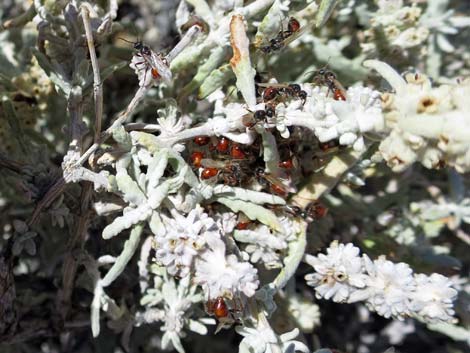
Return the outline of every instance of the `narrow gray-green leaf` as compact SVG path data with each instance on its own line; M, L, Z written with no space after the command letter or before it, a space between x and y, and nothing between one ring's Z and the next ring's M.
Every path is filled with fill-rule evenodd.
M204 80L216 70L227 57L228 52L227 47L218 47L213 49L208 59L199 67L197 72L191 81L182 90L180 94L183 97L187 96L199 87L200 87Z
M320 6L319 11L317 15L316 22L317 22L316 26L318 27L322 27L327 21L331 15L334 9L338 2L338 0L322 0Z
M146 198L144 194L137 183L127 174L121 173L117 173L116 177L116 181L119 189L123 194L124 200L133 204L139 205L145 202Z
M249 219L253 220L257 220L262 223L268 226L272 229L279 232L283 232L283 228L274 212L263 207L249 202L238 200L231 199L223 197L218 197L217 202L221 203L236 213L242 211Z
M205 98L228 82L228 81L234 77L233 71L232 70L230 64L224 64L215 70L211 72L211 73L202 83L199 89L198 94L198 99L203 99Z
M289 243L288 256L284 260L284 266L273 282L269 286L277 290L282 289L287 283L294 275L304 255L307 243L306 236L307 224L303 221L298 221L301 222L300 226L300 230L297 234L297 238Z
M127 264L128 264L138 247L143 228L143 224L138 224L131 230L129 238L124 244L123 250L105 276L102 280L102 286L105 287L109 286L124 270Z
M122 216L118 217L110 224L105 227L102 233L102 237L105 239L109 239L119 234L124 230L129 228L138 223L145 220L151 216L152 211L146 203L137 208L127 212Z
M90 309L91 313L90 312L91 320L91 325L92 333L93 337L97 337L99 335L100 331L100 316L101 302L101 298L103 293L103 289L99 281L98 280L95 284L93 301L92 301Z

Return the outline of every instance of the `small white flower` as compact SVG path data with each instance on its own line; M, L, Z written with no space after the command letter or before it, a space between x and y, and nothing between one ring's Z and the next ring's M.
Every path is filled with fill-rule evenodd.
M366 255L363 255L364 263L368 275L366 281L367 285L367 289L363 290L368 294L366 305L380 315L387 318L394 317L400 319L410 315L410 295L415 289L416 284L413 277L413 272L407 263L400 263L396 264L381 257L372 262ZM353 297L354 302L356 298Z
M177 284L173 278L167 278L163 284L161 292L163 300L164 311L164 315L162 319L164 323L161 328L164 333L162 340L162 348L166 349L170 347L170 342L179 353L184 353L180 338L185 336L184 328L186 327L195 332L202 334L206 334L208 329L201 323L193 320L189 318L188 311L193 304L201 301L202 296L195 293L196 285L190 285L190 278L186 277ZM197 327L196 330L191 328Z
M206 237L209 233L219 238L219 231L214 220L205 213L199 205L186 216L186 217L176 212L172 212L172 217L161 215L163 226L155 237L156 259L166 267L168 272L172 275L177 275L181 277L187 276L192 266L194 257L203 249L206 242Z
M206 292L208 297L214 298L221 296L230 298L239 293L243 293L248 297L253 296L259 285L257 271L249 262L239 262L236 256L232 254L226 256L226 250L225 243L217 236L211 235L206 237L210 249L205 250L196 261L195 268L195 282L205 287Z
M272 233L269 227L261 224L252 230L243 230L237 231L236 240L247 244L244 249L247 253L251 255L250 261L254 263L261 261L265 267L269 269L282 267L282 261L281 257L282 253L287 247L287 242L278 233Z
M333 242L327 250L327 254L319 254L318 256L306 255L306 262L313 267L316 272L305 276L308 285L315 287L316 294L317 298L331 299L336 302L346 302L351 292L356 290L365 286L365 276L363 273L363 265L361 257L359 255L359 248L354 247L352 243L345 244L340 244Z
M319 306L311 301L304 298L297 294L293 294L288 296L288 307L287 309L294 319L298 327L304 332L312 332L314 328L320 324L320 313Z
M178 133L182 131L186 128L191 124L191 120L188 115L184 116L178 117L179 113L176 101L172 100L168 100L165 108L158 110L158 116L157 121L160 128L160 133L159 137L163 139L167 138L171 138ZM180 152L184 151L185 147L183 143L179 143L172 146L175 151Z
M298 335L299 331L297 328L289 332L277 336L269 326L256 328L252 328L241 326L237 326L235 329L237 333L243 336L242 342L240 344L240 352L268 353L277 352L279 351L285 353L289 352L293 353L298 351L308 353L309 351L308 347L302 342L294 340ZM276 346L276 350L272 349Z
M434 273L429 276L422 274L415 275L416 289L411 298L411 302L410 307L415 313L419 317L430 323L443 322L455 322L453 306L453 302L457 296L457 290L452 288L453 284L451 280L444 276L436 273Z
M152 75L152 71L151 67L142 57L134 54L129 65L134 71L138 78L140 87L146 87L150 85L154 82L156 82Z
M392 44L404 48L409 48L414 47L423 43L428 38L429 34L429 29L422 27L411 27L400 33L400 35L392 41Z

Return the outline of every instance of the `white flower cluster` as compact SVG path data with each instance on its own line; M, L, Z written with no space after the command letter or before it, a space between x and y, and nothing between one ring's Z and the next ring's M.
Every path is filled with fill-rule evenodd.
M452 85L442 85L434 88L429 78L421 74L407 74L404 80L398 73L385 63L371 60L365 65L374 68L392 85L396 93L383 95L386 126L390 131L389 135L381 142L379 149L381 154L393 171L400 172L416 161L420 161L426 168L439 168L446 165L454 167L461 173L470 171L470 112L470 78Z
M235 294L242 293L249 297L253 296L259 285L257 270L248 262L240 262L235 254L226 255L226 245L220 237L210 236L207 240L209 248L204 251L196 261L195 282L204 286L208 296L212 298L222 296L230 298Z
M272 233L269 227L261 224L252 230L243 230L237 231L236 240L247 243L244 249L245 252L250 255L251 262L256 263L260 261L269 269L282 267L281 253L287 248L287 242L283 238Z
M320 142L326 142L335 139L339 140L340 145L350 145L356 150L360 151L364 149L365 145L363 137L363 133L383 131L384 125L384 119L382 113L380 97L380 93L367 87L355 86L347 89L347 97L346 101L338 100L334 100L331 93L324 89L317 87L313 88L311 97L307 99L305 106L304 111L310 112L321 122L313 129ZM318 110L318 106L324 106L325 108L323 115Z
M381 109L380 93L367 87L356 86L348 89L346 101L333 99L333 93L324 87L313 86L305 83L302 88L308 95L304 106L298 101L292 101L285 109L281 103L276 108L278 115L277 127L281 133L286 130L285 126L297 125L305 127L313 131L321 143L337 139L341 145L351 146L359 152L365 148L363 134L370 132L380 132L384 126L384 120Z
M427 39L429 35L429 29L419 23L422 12L421 8L417 6L403 6L403 0L381 0L377 2L377 11L370 17L371 28L365 31L365 37L368 40L361 44L363 51L367 53L375 53L378 49L376 43L380 42L381 36L386 37L390 44L405 50L416 47L424 43Z
M405 263L394 263L381 257L373 261L365 254L360 256L359 249L351 243L345 245L334 241L327 250L327 254L319 254L318 256L306 255L306 262L314 268L315 272L305 276L307 284L315 288L317 298L331 299L336 302L351 303L364 300L368 308L387 318L394 318L402 320L406 317L414 317L422 321L430 323L443 322L455 322L453 304L458 292L452 286L452 281L442 275L435 273L429 276L422 274L413 274L413 270Z
M175 211L171 212L171 217L161 214L161 226L153 227L155 233L154 244L156 251L156 260L166 267L169 274L185 278L191 273L195 275L194 282L204 287L208 296L215 298L219 296L230 298L235 294L242 293L249 297L253 295L258 287L259 283L256 269L248 262L240 262L235 254L226 255L226 245L221 236L227 230L231 231L233 227L220 220L217 222L206 214L198 204L195 209L191 210L186 217Z
M181 277L186 277L189 273L193 265L194 258L204 246L206 242L206 235L210 233L218 237L219 231L214 220L207 215L200 206L193 209L186 217L176 212L172 212L172 218L161 213L161 218L163 223L163 227L158 228L158 232L155 236L156 260L165 266L169 274Z

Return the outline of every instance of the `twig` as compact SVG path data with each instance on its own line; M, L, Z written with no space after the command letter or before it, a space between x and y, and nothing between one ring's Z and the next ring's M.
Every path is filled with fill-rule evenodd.
M74 234L69 240L67 247L68 255L64 261L63 272L62 276L63 288L58 298L62 319L65 321L68 315L73 290L73 286L78 266L77 260L72 256L72 252L77 248L83 248L90 218L90 211L89 207L93 189L93 185L90 181L82 184L82 190L80 202L81 208ZM86 3L81 4L81 13L92 66L94 81L95 120L94 131L94 142L97 143L100 137L103 107L103 97L102 84L98 62L95 49L92 30L90 22L90 6Z
M26 166L24 163L10 159L2 153L0 153L0 169L5 168L17 173L21 173L23 167Z
M73 236L69 238L67 246L67 255L64 260L62 278L62 284L63 288L58 297L58 306L63 320L65 321L68 315L70 308L74 282L78 266L77 260L73 255L74 250L77 248L83 248L90 218L91 211L89 207L92 194L92 188L93 184L89 182L85 182L82 190L80 203L81 201L80 215L77 222Z
M94 137L94 141L95 143L99 141L101 129L103 109L103 91L101 79L99 66L96 53L95 48L89 14L90 10L90 5L84 2L81 6L81 10L84 27L88 46L90 55L90 59L93 71L94 83L95 116Z
M27 223L30 227L36 222L38 217L44 208L48 207L58 196L62 194L65 188L66 184L64 177L60 177L48 190L41 200L37 204L30 218Z

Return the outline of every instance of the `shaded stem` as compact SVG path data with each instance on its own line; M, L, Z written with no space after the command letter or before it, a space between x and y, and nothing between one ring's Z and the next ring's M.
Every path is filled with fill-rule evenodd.
M89 10L90 5L84 2L81 6L81 10L84 27L90 56L90 59L93 71L94 83L95 116L94 135L94 141L95 143L99 141L101 129L103 110L103 90L99 66L94 43L92 30L90 21Z

